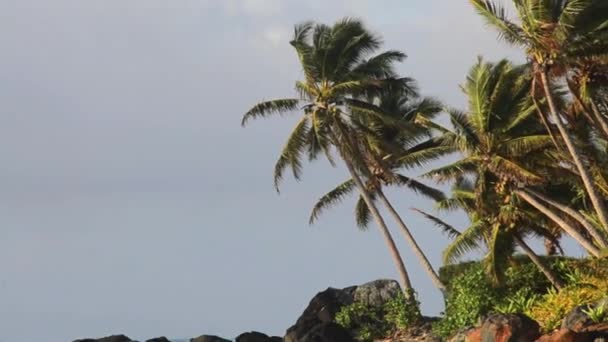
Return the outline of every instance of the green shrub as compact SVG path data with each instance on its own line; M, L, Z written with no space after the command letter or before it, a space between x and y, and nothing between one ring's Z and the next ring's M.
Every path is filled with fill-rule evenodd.
M508 313L524 313L538 321L545 330L550 330L556 327L564 316L575 306L595 301L604 297L608 294L608 260L596 259L579 259L560 257L543 258L544 262L561 278L569 285L559 293L552 289L549 282L539 269L524 256L516 256L506 271L503 284L495 286L487 279L480 262L469 262L443 268L440 272L442 279L449 280L444 317L434 325L435 334L445 338L461 329L475 325L489 313L493 311Z
M525 313L529 316L539 322L542 328L546 332L551 331L558 328L564 316L577 306L596 302L608 296L608 283L605 276L592 274L583 273L579 270L576 276L578 281L569 283L566 287L560 291L551 290L538 299L535 304ZM600 319L600 312L593 312L592 315L597 314L598 317L589 317L592 319Z
M398 330L405 329L418 321L421 316L419 305L415 293L411 293L407 300L401 291L397 296L388 301L381 306L372 306L359 302L355 302L350 305L344 307L336 314L335 321L340 325L353 332L357 340L364 341L371 341L378 338L386 337Z
M442 320L434 324L434 331L438 336L447 337L456 331L465 327L475 325L479 319L490 311L499 299L498 294L487 279L481 266L477 264L467 270L467 272L453 279L450 285L446 300L445 314Z

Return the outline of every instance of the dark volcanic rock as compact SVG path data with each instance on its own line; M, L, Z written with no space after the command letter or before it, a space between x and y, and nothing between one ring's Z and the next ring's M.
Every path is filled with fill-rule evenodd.
M288 329L284 338L285 342L307 342L322 341L324 342L335 341L331 338L348 338L348 340L334 340L337 341L348 341L353 340L347 330L333 323L335 316L343 306L352 304L355 299L371 305L381 305L398 294L400 290L399 284L393 280L378 280L359 286L354 286L341 289L330 288L317 294L312 300L293 326Z
M530 318L522 314L490 314L485 320L480 329L480 338L482 342L533 342L541 336L540 331L540 327L538 323Z
M190 339L190 342L231 342L231 341L217 336L209 335L203 335L198 337Z
M563 320L562 325L562 329L569 329L573 331L577 332L581 331L587 327L593 325L594 323L588 315L584 311L592 309L596 309L600 307L604 307L604 310L608 311L608 297L597 302L592 304L582 305L575 308L569 312Z
M287 342L291 341L304 342L356 342L356 340L351 336L350 332L341 326L335 323L331 322L324 322L316 326L298 339L296 340L289 340L286 336L285 341Z
M258 332L248 332L240 335L234 340L237 342L281 342L284 340L280 337L269 337L268 335Z
M161 337L160 337L149 339L145 342L172 342L169 339L163 336Z
M134 342L130 338L124 335L114 335L110 336L96 339L82 339L76 340L73 342Z

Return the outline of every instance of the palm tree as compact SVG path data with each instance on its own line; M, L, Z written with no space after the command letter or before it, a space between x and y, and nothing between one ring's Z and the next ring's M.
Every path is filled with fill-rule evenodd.
M417 167L424 163L437 158L449 150L441 146L434 146L431 140L421 141L432 137L429 129L415 123L415 118L420 115L430 120L443 110L437 101L429 98L419 99L415 96L405 96L400 92L383 94L378 101L378 108L400 125L387 125L385 121L374 116L370 117L360 110L353 111L352 121L355 125L360 136L357 140L365 162L363 173L368 175L366 186L371 198L381 202L393 217L428 275L438 289L445 292L445 287L423 251L418 244L402 218L384 193L383 187L391 185L405 187L415 192L435 200L443 200L443 193L437 190L399 173L399 169ZM354 191L354 183L352 179L342 183L319 199L313 209L310 219L311 225L324 210L340 201ZM357 225L362 229L366 229L369 223L370 211L363 198L359 196L355 209Z
M594 185L594 181L576 141L564 123L562 114L552 92L553 78L563 75L574 61L606 55L608 44L608 29L604 24L608 16L608 6L604 0L513 0L521 26L507 18L505 9L491 0L469 0L492 27L497 29L504 40L515 46L524 48L532 64L535 78L531 81L539 84L544 93L552 122L557 128L572 161L584 184L585 189L593 205L603 229L608 230L608 216L605 203Z
M452 187L452 197L438 202L437 207L444 210L463 210L469 217L471 224L462 232L435 216L420 210L414 209L431 221L454 241L444 250L444 263L449 264L461 258L465 253L485 246L487 251L486 255L483 261L487 273L495 283L500 283L506 270L507 262L518 245L522 250L547 278L555 288L559 290L563 287L563 283L559 278L542 260L525 241L524 236L529 235L544 237L548 241L559 247L559 237L550 227L551 221L544 220L535 212L523 208L515 202L495 192L489 184L482 184L477 180L473 181L463 178ZM478 202L475 195L481 191L475 188L484 187L484 204L492 202L490 206L478 208Z
M462 88L468 99L468 109L465 113L454 110L448 112L454 131L424 119L419 120L443 133L440 139L463 157L450 164L430 171L425 176L436 178L439 182L455 181L458 186L454 192L455 198L444 203L443 207L464 209L470 216L471 226L448 247L444 255L446 261L451 261L470 249L478 246L478 241L482 241L488 246L487 269L497 279L503 256L513 253L513 242L519 244L526 253L531 251L522 238L526 234L533 232L547 236L536 218L520 203L522 199L543 213L528 194L532 186L546 186L547 166L553 164L547 157L553 154L551 139L541 124L534 119L535 106L530 93L531 82L527 66L514 66L506 60L495 63L488 63L480 60L472 68ZM555 213L551 218L578 241L595 255L597 248L578 230ZM472 179L474 184L466 186ZM536 257L529 253L532 260Z
M267 117L273 114L286 114L300 111L302 115L288 139L275 166L274 176L277 192L285 170L289 167L298 181L302 170L302 159L306 153L311 161L323 153L333 165L332 151L336 151L348 170L351 178L382 234L399 273L406 295L411 292L411 283L403 261L383 218L380 214L368 189L365 185L367 181L359 166L364 165L352 121L352 111L359 110L363 114L391 122L375 105L359 100L363 97L374 97L388 90L415 93L412 79L399 78L394 69L394 64L403 60L405 56L402 52L390 50L372 56L381 46L380 38L370 33L360 21L347 18L337 22L332 26L321 24L306 23L296 26L291 44L297 53L304 75L304 80L296 82L295 87L299 97L261 102L252 107L243 117L243 126L251 119Z

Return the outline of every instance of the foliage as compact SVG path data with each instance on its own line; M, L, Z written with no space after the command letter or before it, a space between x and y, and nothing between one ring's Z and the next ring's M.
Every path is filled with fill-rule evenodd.
M537 301L537 303L526 313L532 318L538 321L545 331L550 331L559 327L560 322L566 314L577 306L600 300L608 294L608 284L605 279L590 275L584 275L581 280L582 282L578 284L572 284L559 292L551 290Z
M583 309L583 312L595 323L601 323L607 321L608 321L608 311L607 306L601 305L599 305L595 307L590 307L586 309Z
M434 329L439 336L446 337L463 328L475 325L489 313L493 311L507 313L523 313L538 321L545 330L551 330L558 326L565 315L576 306L593 302L605 297L608 292L608 284L605 280L608 275L608 260L567 258L563 257L544 258L554 272L568 284L562 291L558 292L550 287L550 283L536 267L523 256L515 256L506 272L504 285L494 287L485 275L480 262L471 262L443 267L440 271L443 280L449 284L446 300L446 308L444 318L435 324ZM598 317L600 312L594 312Z
M342 308L336 315L335 321L340 325L354 332L355 337L361 341L371 341L376 338L380 338L388 336L397 330L402 330L407 328L419 320L421 316L419 303L413 290L407 300L401 291L397 296L386 302L381 306L375 306L360 302L355 302Z

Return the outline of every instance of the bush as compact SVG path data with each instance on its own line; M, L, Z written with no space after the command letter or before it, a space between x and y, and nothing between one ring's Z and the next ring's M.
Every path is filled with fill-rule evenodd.
M446 300L445 314L442 320L438 321L434 326L434 331L438 336L447 337L456 331L469 326L475 325L479 319L488 313L499 299L499 295L487 279L481 266L477 264L472 267L468 268L467 272L458 277L454 278L450 285Z
M539 298L525 313L532 318L538 321L544 331L547 332L558 328L565 315L577 306L592 303L600 300L608 296L608 283L605 272L607 272L607 268L590 269L582 266L581 268L573 269L567 274L568 285L560 291L551 290Z
M406 329L414 324L420 319L421 315L419 305L415 293L411 293L408 300L401 292L397 296L380 306L373 306L358 302L343 307L336 315L335 322L354 333L356 339L362 341L371 341L378 338L386 337L398 330Z
M576 306L595 301L605 297L608 293L608 260L566 258L562 257L543 258L544 260L558 276L567 282L568 286L558 293L551 289L551 285L542 272L524 256L516 256L505 274L504 284L495 287L486 277L480 262L469 262L443 268L440 272L442 279L449 280L444 317L433 326L437 336L447 337L459 330L475 325L489 313L493 311L507 313L523 313L538 321L545 330L553 330L565 315Z

